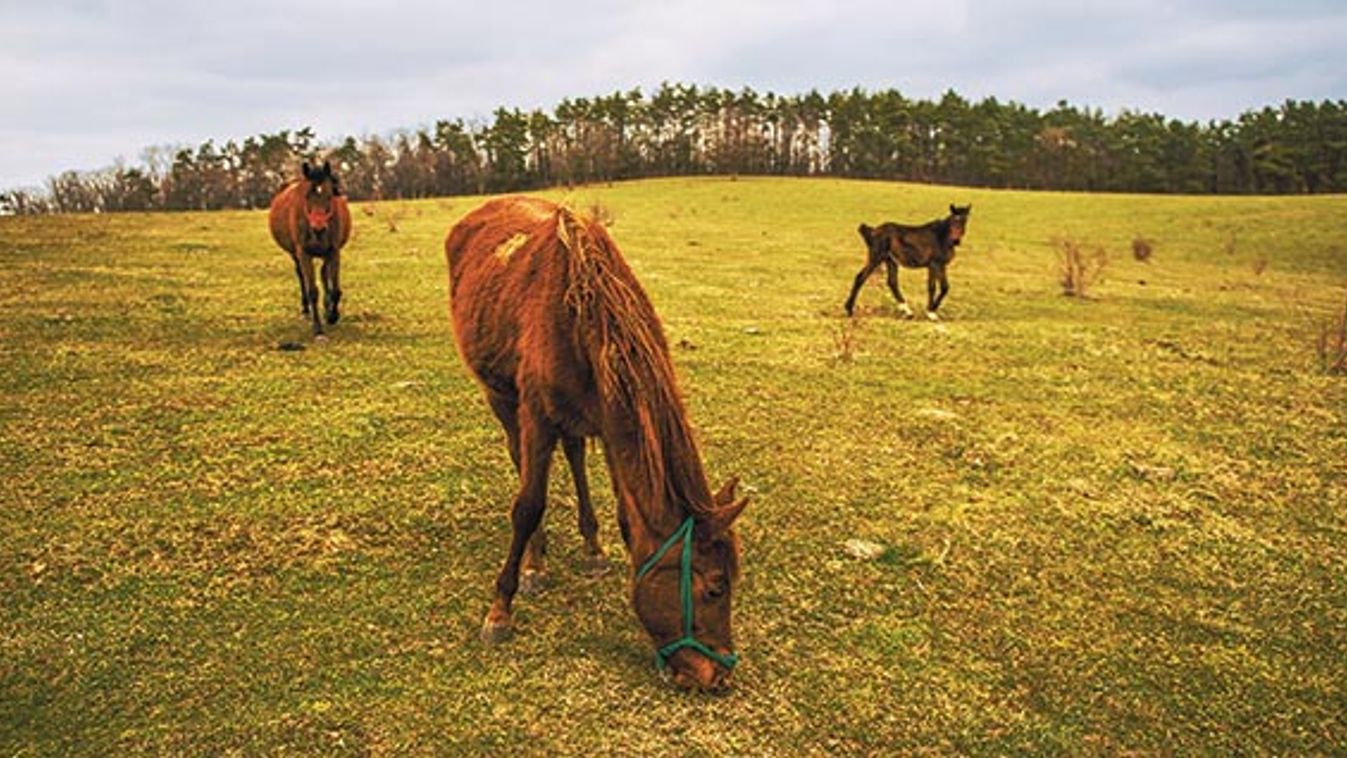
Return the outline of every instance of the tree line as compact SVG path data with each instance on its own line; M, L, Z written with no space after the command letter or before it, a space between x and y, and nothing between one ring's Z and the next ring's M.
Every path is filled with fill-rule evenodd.
M1196 123L1128 110L1113 116L1061 102L1048 111L990 97L973 103L951 90L937 100L911 99L892 89L872 92L859 89L792 96L666 83L649 96L638 89L590 98L565 99L550 111L498 108L486 121L442 120L429 127L320 143L310 128L174 149L152 148L140 165L61 174L50 178L44 191L14 190L0 194L0 212L17 213L262 208L307 157L332 160L351 199L396 199L508 191L658 176L754 174L875 178L998 188L1165 193L1277 194L1347 192L1347 101L1286 101L1225 120Z

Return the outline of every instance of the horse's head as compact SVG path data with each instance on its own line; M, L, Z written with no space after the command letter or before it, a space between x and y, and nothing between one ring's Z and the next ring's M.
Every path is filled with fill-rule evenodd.
M738 658L733 651L731 624L732 587L738 575L739 544L731 526L747 504L747 497L735 501L736 479L731 479L714 497L714 508L706 514L691 517L639 570L634 586L633 604L638 617L656 645L659 664L669 668L674 683L683 688L716 691L728 686L730 673Z
M339 179L333 172L330 163L325 160L321 166L313 167L306 161L302 165L304 192L304 214L307 224L310 243L326 243L329 226L335 215L335 197L341 194Z
M959 245L964 234L969 215L971 211L971 204L962 207L951 204L949 207L950 211L950 215L947 219L948 227L948 239L951 245Z

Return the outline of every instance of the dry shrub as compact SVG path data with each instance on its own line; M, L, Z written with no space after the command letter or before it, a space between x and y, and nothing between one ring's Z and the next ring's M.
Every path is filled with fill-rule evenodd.
M1317 350L1322 370L1329 375L1347 375L1347 299L1345 299L1342 310L1321 327L1317 343Z
M1268 263L1266 256L1260 253L1252 262L1252 268L1255 275L1261 275L1266 270Z
M1107 252L1101 247L1096 247L1094 254L1087 254L1082 251L1080 244L1070 239L1063 238L1056 241L1062 256L1059 262L1060 283L1066 296L1085 298L1091 286L1102 281L1102 275L1107 263Z
M834 336L834 350L832 356L832 363L852 363L859 352L860 334L862 330L863 318L847 318L842 320L840 325Z
M1138 235L1132 242L1132 249L1134 257L1137 261L1146 262L1150 259L1153 253L1153 246L1148 240Z
M599 223L605 227L610 228L616 223L616 215L610 208L598 201L594 201L587 207L587 214L590 219Z
M1231 231L1228 236L1225 246L1225 253L1229 256L1233 256L1236 251L1237 243L1237 234L1235 231Z

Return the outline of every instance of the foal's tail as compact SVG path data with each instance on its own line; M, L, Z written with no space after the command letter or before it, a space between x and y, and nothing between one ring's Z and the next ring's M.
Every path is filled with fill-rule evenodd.
M873 239L874 229L867 224L861 223L858 228L859 233L865 241L867 246L868 247L873 245Z

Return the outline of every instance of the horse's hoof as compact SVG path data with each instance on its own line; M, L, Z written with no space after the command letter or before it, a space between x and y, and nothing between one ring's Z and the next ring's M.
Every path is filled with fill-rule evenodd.
M546 587L548 583L547 575L540 571L530 570L526 570L521 573L518 591L525 596L533 596L542 592Z
M329 325L335 325L339 321L340 317L340 313L328 313L326 319L326 320Z
M928 320L933 322L937 322L941 320L939 316L935 312L931 311L927 311L926 316Z
M483 625L480 636L481 641L487 645L496 645L506 641L513 635L513 629L512 625L509 621L499 622L494 622L488 619Z
M910 319L914 318L914 314L911 308L904 303L899 305L899 311L901 316L905 319Z
M326 341L327 337L323 332L316 332L313 339L317 342L321 342Z

